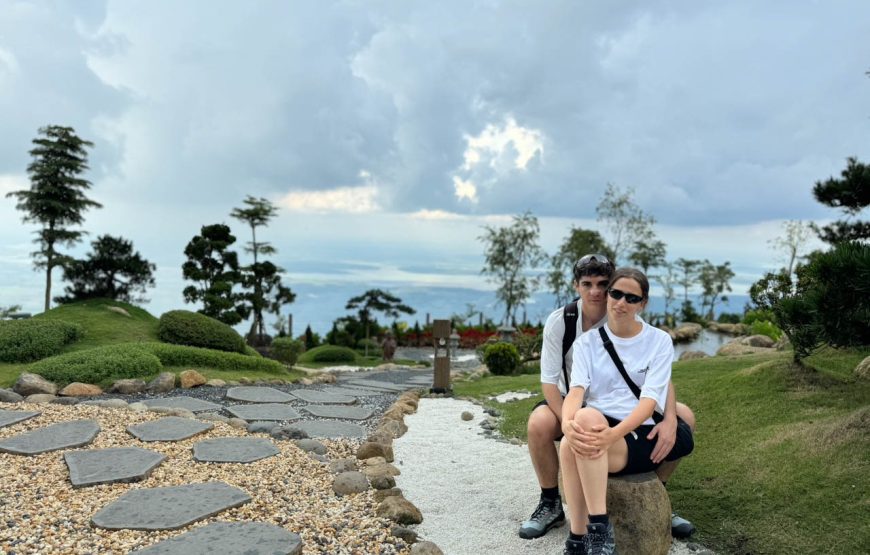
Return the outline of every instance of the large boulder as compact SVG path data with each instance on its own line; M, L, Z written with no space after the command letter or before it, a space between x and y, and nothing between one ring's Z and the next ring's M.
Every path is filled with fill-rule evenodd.
M22 372L15 384L13 386L13 391L25 397L35 394L46 394L55 395L59 388L53 383L45 379L39 375L27 372Z
M75 397L97 396L102 394L103 390L99 386L78 382L72 382L57 393L62 396Z
M162 393L171 392L175 387L176 376L171 372L162 372L147 385L147 391L151 393Z
M649 473L610 478L608 482L607 499L608 512L614 526L616 543L619 553L655 555L667 555L671 546L671 503L667 492L655 473Z
M689 360L693 360L710 357L711 356L702 351L692 350L694 351L684 351L679 357L679 361Z
M701 325L693 322L689 322L679 325L674 332L675 336L674 341L678 343L683 342L688 342L692 341L698 337L703 329Z
M185 370L179 375L181 387L184 389L188 389L204 385L208 380L196 370Z
M731 324L733 323L728 323L708 322L708 328L709 330L736 336L746 334L748 328L745 324L739 323Z
M735 340L720 347L717 351L717 355L722 356L728 356L743 355L772 352L773 348L755 347L742 344L739 340Z
M128 395L141 393L145 391L148 385L141 379L121 379L115 381L109 390L110 393L116 393Z
M392 462L394 459L393 447L389 444L385 443L369 442L362 443L357 452L357 459L368 459L372 457L384 457L386 462Z
M28 396L24 398L24 403L45 404L50 403L57 399L56 395L44 393L35 393Z
M775 344L774 340L767 336L763 335L751 335L751 336L740 338L740 344L756 347L773 348Z
M856 367L854 370L854 373L857 378L865 380L870 380L870 356L863 359Z
M369 489L369 483L365 475L357 471L347 471L339 474L335 477L333 485L333 491L338 495L346 495L363 492Z
M381 517L390 519L399 524L418 524L422 523L423 519L422 515L418 508L409 501L402 497L394 496L388 496L378 506L376 510L376 514Z
M22 396L9 389L4 389L0 388L0 402L13 403L19 402L23 400Z
M411 550L411 555L444 555L442 550L434 543L429 541L421 541L413 544Z

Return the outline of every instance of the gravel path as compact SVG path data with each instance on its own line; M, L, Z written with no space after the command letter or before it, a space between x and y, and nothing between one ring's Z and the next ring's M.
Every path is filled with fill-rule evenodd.
M418 411L404 419L410 430L394 442L395 463L403 473L395 479L405 496L421 510L425 521L415 528L422 538L434 542L448 555L474 555L489 553L525 555L561 553L568 530L567 524L536 540L522 540L517 533L519 525L537 505L539 489L526 448L483 436L479 423L486 416L481 407L467 401L425 398L420 400ZM670 555L698 555L693 546L675 542ZM470 421L461 420L462 411L470 411L475 417Z

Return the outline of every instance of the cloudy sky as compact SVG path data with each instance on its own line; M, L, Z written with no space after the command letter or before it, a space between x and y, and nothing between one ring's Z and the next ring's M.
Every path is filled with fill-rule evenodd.
M96 145L90 153L91 197L105 206L86 215L89 234L121 234L158 267L158 287L149 294L155 314L181 305L183 246L205 224L226 222L244 239L246 230L228 214L248 194L272 199L282 210L262 236L276 246L290 285L303 293L291 310L306 314L339 310L318 304L317 288L491 289L479 273L482 264L481 225L502 225L513 215L530 209L541 220L543 248L553 253L571 225L596 229L595 207L608 183L634 188L636 202L658 220L657 233L668 245L668 257L707 258L736 268L735 292L741 292L765 270L781 264L767 244L786 219L825 221L838 215L812 200L812 183L840 172L848 155L870 161L870 3L862 0L731 2L508 2L460 0L436 2L276 1L0 1L0 194L27 187L28 150L39 126L67 124ZM0 198L0 306L15 303L39 312L43 278L29 266L33 225L22 225L12 199Z

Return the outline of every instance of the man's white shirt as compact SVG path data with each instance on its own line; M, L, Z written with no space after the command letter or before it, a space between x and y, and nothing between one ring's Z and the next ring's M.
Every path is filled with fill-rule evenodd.
M552 312L547 319L543 332L543 341L541 355L541 383L557 385L562 395L567 395L568 387L565 381L562 366L562 343L565 331L564 312L564 306ZM582 304L578 302L578 315L576 329L575 341L564 357L568 376L572 375L573 351L577 340L585 333L582 329ZM594 324L587 332L601 327L607 320L606 313L603 318Z

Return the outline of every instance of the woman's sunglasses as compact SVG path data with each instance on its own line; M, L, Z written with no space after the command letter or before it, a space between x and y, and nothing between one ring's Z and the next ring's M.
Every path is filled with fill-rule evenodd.
M643 301L643 297L631 293L627 293L622 291L618 289L611 288L607 290L609 296L616 301L625 298L625 301L629 304L635 304L639 303Z

